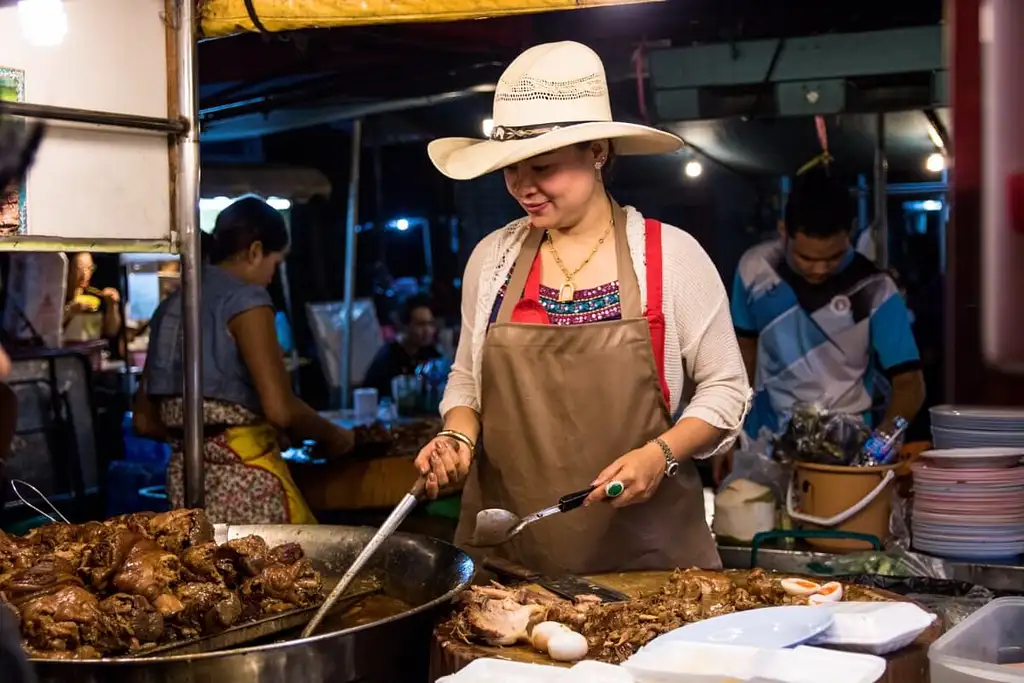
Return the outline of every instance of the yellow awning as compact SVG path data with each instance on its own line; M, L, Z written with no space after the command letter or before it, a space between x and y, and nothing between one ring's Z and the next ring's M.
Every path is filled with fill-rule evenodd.
M273 32L317 28L398 23L437 22L475 19L612 5L637 4L662 0L253 0L253 6L257 17L267 30ZM244 0L204 0L202 7L202 32L205 37L220 37L256 29L248 14Z

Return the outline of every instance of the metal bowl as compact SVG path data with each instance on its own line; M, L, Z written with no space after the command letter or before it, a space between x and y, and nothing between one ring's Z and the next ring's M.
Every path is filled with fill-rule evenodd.
M426 681L430 638L436 619L473 578L474 562L458 548L439 540L413 534L397 533L385 543L366 569L382 579L385 593L415 607L407 612L372 623L303 639L297 638L265 645L199 654L72 661L37 659L33 661L41 683L297 683L395 683L401 681ZM263 537L271 546L296 541L326 576L340 576L374 533L372 528L318 525L306 526L270 525L216 526L218 543L254 534Z

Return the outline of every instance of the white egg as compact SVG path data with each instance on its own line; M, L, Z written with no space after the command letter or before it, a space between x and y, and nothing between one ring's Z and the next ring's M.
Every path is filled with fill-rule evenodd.
M552 637L563 632L571 631L568 627L558 622L552 621L547 621L540 623L533 627L530 637L530 641L533 647L542 652L548 652L549 642Z
M548 653L552 660L563 662L574 662L582 659L587 655L589 648L588 642L584 636L574 631L567 629L563 632L558 632L549 639L548 646Z
M837 602L841 601L843 594L843 588L841 583L837 582L829 582L820 588L817 593L809 596L808 600L808 604L813 605L817 605Z
M803 596L815 594L820 590L821 586L815 582L804 579L794 578L781 579L780 584L787 594L794 596Z

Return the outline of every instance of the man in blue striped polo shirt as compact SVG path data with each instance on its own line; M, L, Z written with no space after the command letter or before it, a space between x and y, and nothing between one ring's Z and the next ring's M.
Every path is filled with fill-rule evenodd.
M909 313L892 277L851 248L850 233L856 211L848 189L820 168L799 177L788 200L779 239L750 249L740 261L734 281L731 304L732 317L755 396L744 430L753 437L765 426L778 433L784 415L798 402L816 402L829 410L862 416L870 425L875 367L882 369L891 384L891 398L880 426L887 426L897 415L912 420L923 404L925 393L918 349L912 334Z

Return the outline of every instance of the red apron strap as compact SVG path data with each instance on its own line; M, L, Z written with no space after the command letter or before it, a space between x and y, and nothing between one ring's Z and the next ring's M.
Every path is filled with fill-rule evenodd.
M540 302L541 264L541 252L538 250L533 260L529 271L521 298L514 307L510 321L516 323L541 324L550 324L550 317ZM510 291L507 287L505 296L516 296L517 293Z
M649 325L652 347L661 387L666 403L672 408L669 390L665 377L665 350L666 328L663 310L663 269L662 246L662 222L652 219L645 219L645 240L647 303L645 316Z

